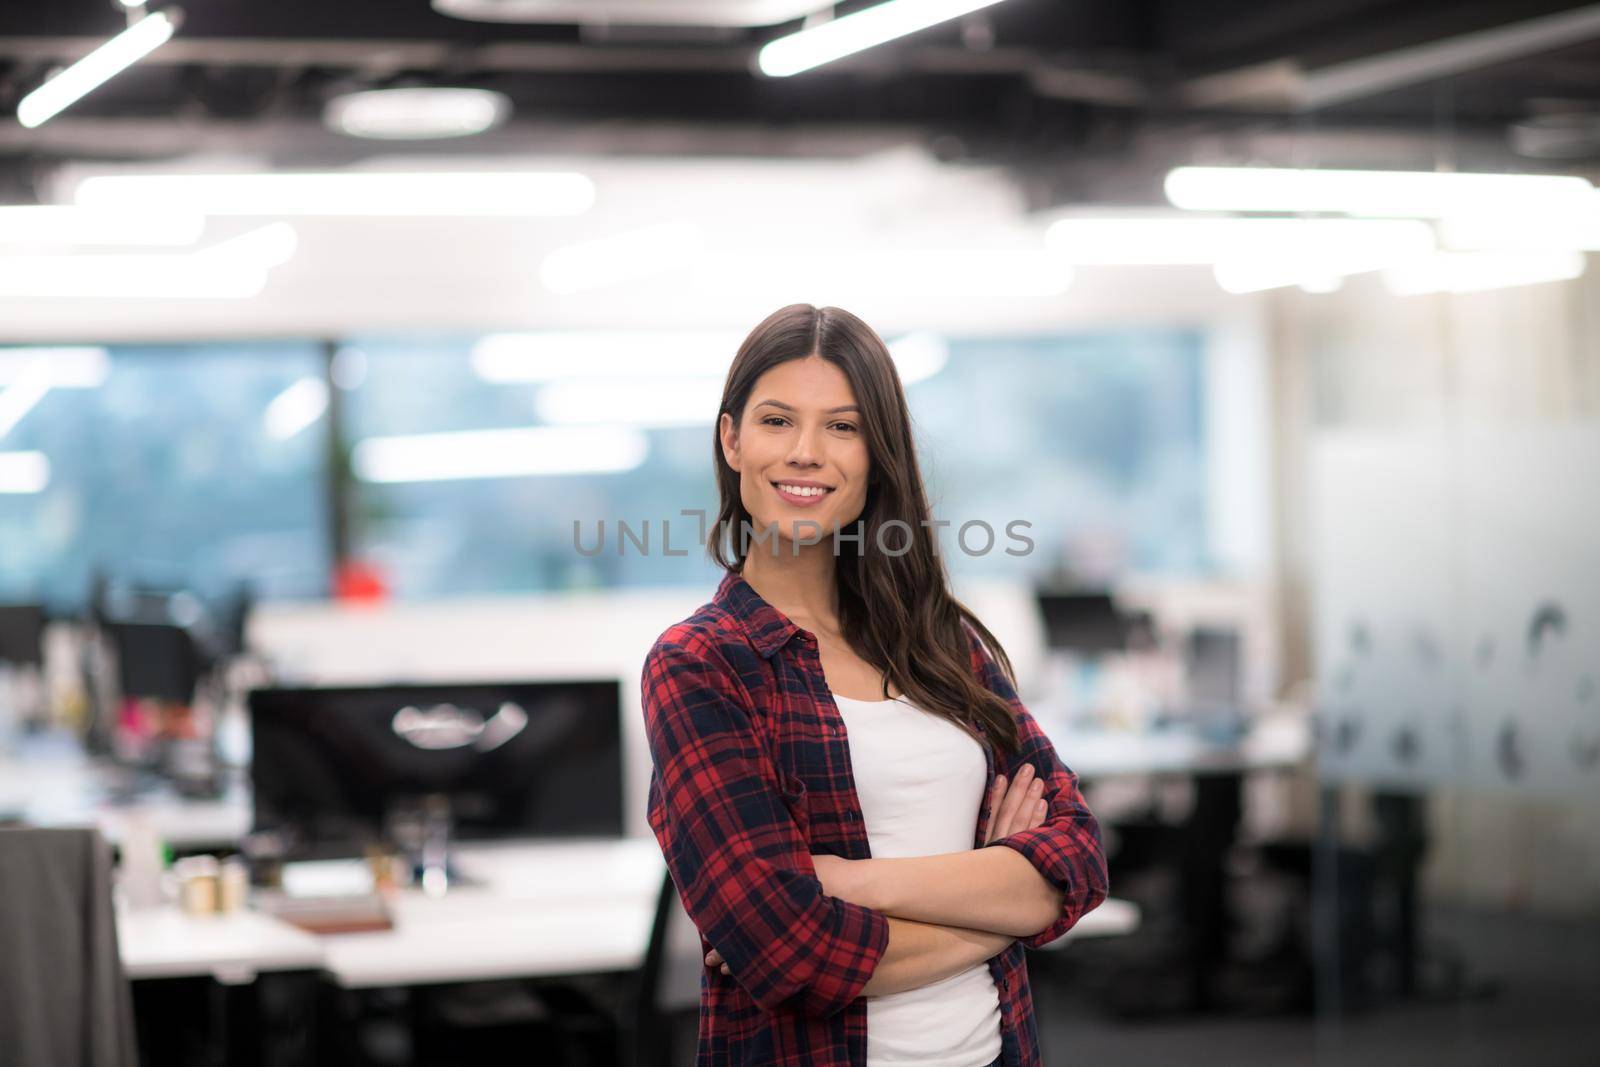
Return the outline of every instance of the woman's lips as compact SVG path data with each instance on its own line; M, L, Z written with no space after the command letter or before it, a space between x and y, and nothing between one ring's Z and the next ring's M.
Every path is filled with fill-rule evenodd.
M786 501L797 507L809 507L817 504L830 494L832 490L809 496L801 496L788 492L776 484L774 487L780 496Z

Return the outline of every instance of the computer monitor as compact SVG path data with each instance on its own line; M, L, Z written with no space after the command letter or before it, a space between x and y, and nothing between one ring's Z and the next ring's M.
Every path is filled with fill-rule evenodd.
M1236 711L1241 700L1241 650L1239 633L1230 627L1198 626L1189 633L1185 648L1185 672L1189 701L1197 710Z
M120 689L123 696L159 700L174 704L190 705L203 667L192 635L184 628L173 624L146 622L109 622L103 624L116 654Z
M456 841L535 837L620 837L623 833L621 722L621 686L615 679L255 690L249 696L253 749L254 829L282 836L287 858L331 858L361 854L366 846L390 839L394 817L418 809L430 798L445 797Z
M43 648L44 612L42 606L27 604L0 605L0 663L16 666L43 666Z
M1100 653L1124 650L1127 643L1127 627L1110 594L1102 592L1055 593L1040 591L1035 595L1044 624L1047 647L1064 651Z

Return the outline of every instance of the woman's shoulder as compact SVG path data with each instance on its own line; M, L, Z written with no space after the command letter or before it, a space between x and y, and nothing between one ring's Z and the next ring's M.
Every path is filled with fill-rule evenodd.
M655 638L646 657L646 665L660 659L686 660L713 666L732 668L743 663L747 653L753 653L746 630L730 612L713 600L703 604L687 617L670 625Z

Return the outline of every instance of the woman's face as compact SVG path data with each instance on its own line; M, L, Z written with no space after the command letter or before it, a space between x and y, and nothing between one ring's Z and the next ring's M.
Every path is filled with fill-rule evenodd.
M782 538L818 540L831 550L834 529L843 529L861 516L867 494L870 462L857 402L844 371L818 355L787 361L768 370L756 381L738 427L733 428L731 416L723 414L720 429L724 455L731 467L739 472L742 503L752 517L754 532L760 535L775 523ZM771 550L751 540L751 551ZM816 528L796 525L805 520L817 524ZM803 486L824 486L821 493ZM791 487L808 495L790 495Z

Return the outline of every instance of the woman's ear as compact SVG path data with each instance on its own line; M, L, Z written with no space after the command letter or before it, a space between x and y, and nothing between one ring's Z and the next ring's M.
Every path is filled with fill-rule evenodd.
M740 468L738 432L729 413L723 412L719 419L719 435L725 461L733 471L738 472Z

